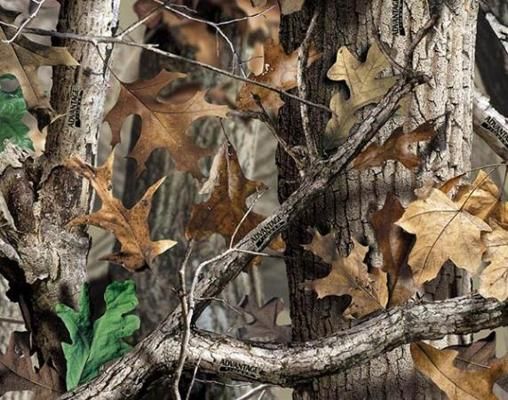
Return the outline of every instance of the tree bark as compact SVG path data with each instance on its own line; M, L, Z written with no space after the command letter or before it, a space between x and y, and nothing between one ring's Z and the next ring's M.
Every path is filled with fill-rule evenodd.
M340 250L346 254L353 235L366 244L375 245L372 228L369 224L369 211L381 207L388 192L394 193L406 203L418 182L415 176L402 166L389 162L385 167L373 169L364 173L353 172L341 175L332 189L320 196L302 218L291 225L285 235L288 247L287 271L290 291L293 332L295 341L306 341L331 334L349 325L341 316L349 301L345 298L334 297L317 300L316 294L305 292L303 285L304 281L324 277L330 268L320 263L302 250L301 244L310 242L308 227L316 227L322 231L336 230ZM436 28L417 49L413 68L432 76L430 84L421 87L411 96L408 115L398 115L381 130L374 140L379 143L399 124L410 130L424 121L449 112L448 122L440 129L437 137L425 151L425 163L418 176L424 179L444 180L468 169L472 132L471 123L475 30L477 7L473 1L432 2L431 11L443 14ZM334 62L338 48L345 45L358 55L364 57L369 46L374 42L373 31L379 31L381 40L397 51L396 60L401 62L415 34L429 18L429 11L425 2L405 2L402 16L394 8L398 2L337 0L307 3L304 12L284 18L281 27L281 41L289 53L301 44L314 8L320 10L316 31L313 36L315 45L323 54L320 60L309 69L306 75L309 100L328 105L332 93L337 91L339 85L326 79L326 72ZM428 399L441 398L440 392L414 373L408 349L401 347L375 360L340 375L318 379L307 385L300 386L295 392L294 399ZM452 266L447 266L441 276L427 286L427 297L437 299L459 295L470 290L469 278ZM302 145L304 136L299 118L299 105L289 102L280 115L280 124L290 142ZM280 167L279 193L282 202L295 189L298 176L291 159L281 152L279 159ZM330 116L312 109L309 115L314 137L318 140ZM380 257L375 253L370 260L379 266ZM401 21L402 25L394 29L391 23Z

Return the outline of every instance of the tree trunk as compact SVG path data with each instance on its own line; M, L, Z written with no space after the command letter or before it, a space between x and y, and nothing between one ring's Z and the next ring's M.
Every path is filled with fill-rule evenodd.
M411 96L408 114L397 116L382 129L374 140L380 144L396 126L403 125L407 131L425 121L450 112L449 116L433 141L424 151L424 164L420 176L440 181L468 170L472 135L472 96L475 36L477 9L476 2L469 0L460 1L432 2L432 12L443 14L437 26L416 50L413 67L432 76L431 83L420 88ZM310 242L308 227L316 227L324 232L335 228L340 250L346 254L353 235L366 244L375 245L372 228L369 223L369 213L383 205L387 193L394 193L406 204L419 182L414 175L400 164L389 162L382 168L374 168L363 173L351 172L339 178L333 189L315 200L315 206L285 233L288 249L287 273L289 282L294 340L301 341L318 338L344 328L348 322L340 317L349 300L333 296L318 301L314 293L306 292L302 285L304 281L324 277L330 269L303 251L301 244ZM333 1L307 2L304 12L284 17L281 28L281 41L287 52L292 51L300 45L315 7L319 8L319 18L313 38L315 46L324 54L306 73L309 100L328 105L332 93L338 90L339 84L327 80L326 72L334 62L338 48L345 45L360 57L364 57L370 45L375 42L372 32L379 31L381 39L389 48L397 50L395 58L400 63L415 34L429 18L429 6L423 2L404 2L402 16L398 10L398 1L378 0L366 1L337 0ZM441 399L442 395L420 376L415 374L407 347L401 347L367 364L354 368L347 373L316 380L295 390L294 399ZM470 290L470 279L452 266L447 266L439 277L428 285L426 291L429 298L437 299L460 295ZM302 144L304 136L299 118L299 105L290 101L278 115L286 137L294 144ZM294 189L298 175L290 158L281 152L279 159L280 170L279 191L281 201L285 200ZM311 126L316 127L313 133L318 141L330 116L319 111L310 110ZM379 263L379 255L374 254L370 261ZM391 25L400 22L399 27Z

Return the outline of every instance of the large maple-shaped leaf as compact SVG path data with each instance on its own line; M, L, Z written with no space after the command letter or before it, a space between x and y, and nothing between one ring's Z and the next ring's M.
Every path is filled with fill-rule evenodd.
M280 45L270 40L264 45L264 60L265 70L258 76L252 74L248 77L252 80L270 85L286 91L297 87L297 73L298 49L287 55ZM242 110L259 110L256 101L256 97L261 102L264 108L271 113L276 114L278 110L284 103L279 94L273 91L255 85L250 83L245 83L240 90L237 101L237 107ZM312 49L309 54L309 65L318 58L318 54Z
M63 304L57 304L56 309L57 315L62 319L69 333L71 343L62 343L62 347L67 363L66 386L69 391L79 385L89 381L99 374L101 367L106 363L130 351L131 346L123 341L123 338L131 336L140 327L140 320L138 316L132 315L127 315L135 309L138 303L135 291L134 281L112 282L106 289L104 296L105 304L104 314L94 322L91 321L90 299L88 287L86 283L80 293L79 307L77 311Z
M277 318L284 308L284 302L279 298L273 298L261 307L258 306L251 296L245 296L239 306L252 318L252 321L247 321L245 326L239 328L239 336L243 339L281 342L284 343L289 342L291 337L291 330L290 326L280 325L277 324Z
M387 140L381 145L374 143L371 144L354 159L352 163L352 167L361 170L372 167L382 166L387 160L395 160L401 162L407 169L412 169L420 165L420 158L409 150L410 145L423 141L429 140L435 135L435 131L430 123L424 123L412 131L404 134L402 127L395 129Z
M454 198L454 202L456 203L466 211L484 220L486 220L495 209L499 202L500 192L497 186L487 173L482 170L480 170L474 181L470 184L461 186Z
M483 235L484 242L486 247L486 251L484 256L484 260L490 264L480 273L480 282L479 293L485 297L493 297L501 301L508 299L508 232L500 226L494 222L490 222L494 230Z
M48 98L44 92L37 76L37 69L42 66L54 66L59 65L76 66L80 64L71 56L67 49L59 47L49 47L34 43L23 37L20 38L10 45L2 42L7 39L3 29L9 29L0 27L0 72L3 74L10 74L16 77L21 87L25 99L29 108L50 108Z
M364 260L369 248L362 245L353 239L354 246L348 257L343 257L339 255L335 246L331 253L328 251L334 232L320 238L320 245L315 241L306 247L310 250L315 251L315 254L331 265L330 273L326 277L308 282L307 287L315 291L318 297L349 295L352 299L350 305L346 311L346 315L350 315L355 318L359 318L385 307L388 301L387 274L379 269L373 268L370 273Z
M186 229L186 237L199 240L209 237L213 233L217 233L223 236L229 244L233 235L236 231L233 244L237 242L266 218L252 211L245 217L248 210L247 199L253 194L266 189L265 185L261 182L249 180L243 174L234 147L227 141L222 145L214 159L209 179L204 186L205 192L212 191L208 200L193 207L190 219ZM283 247L280 237L272 242L272 247L277 248Z
M389 306L395 306L405 303L416 291L411 271L407 262L413 241L412 236L407 233L395 223L401 218L404 213L404 209L396 196L389 192L386 198L383 208L373 213L371 218L371 222L379 249L383 256L383 265L382 270L388 273L389 293Z
M329 122L326 129L326 136L328 147L347 137L351 128L357 121L356 112L367 105L379 101L393 85L398 80L395 76L380 78L379 74L391 65L376 43L369 48L365 62L358 60L346 46L342 47L338 50L336 61L327 73L328 78L335 81L345 81L350 91L350 96L347 100L340 92L336 94L331 98L330 107L336 114Z
M110 231L116 236L121 246L119 252L107 256L102 259L121 265L131 271L141 270L146 265L150 266L154 258L174 246L176 242L169 240L151 241L148 223L152 197L165 178L163 178L150 187L139 202L130 209L126 209L120 201L113 196L111 179L114 156L113 152L103 166L95 168L76 158L71 159L65 164L80 175L88 179L102 201L101 209L91 214L80 216L70 221L68 225L88 224L97 226Z
M136 159L137 165L136 175L141 173L150 154L156 149L166 149L170 154L178 170L191 172L193 176L200 178L201 174L198 163L201 158L210 154L210 150L197 146L187 134L187 131L194 121L203 117L210 116L225 117L228 111L228 106L210 104L205 99L205 92L197 91L195 95L183 102L174 104L163 102L159 95L160 90L177 79L184 78L185 74L174 72L162 71L155 77L146 81L139 81L128 84L121 84L121 91L117 102L113 109L108 113L105 119L110 125L112 130L112 144L114 145L120 142L120 132L125 118L130 115L135 114L141 117L141 135L128 156Z
M492 391L495 383L499 378L508 372L508 360L506 357L502 359L492 361L484 368L472 370L459 368L453 364L460 353L456 350L445 349L441 350L422 342L411 344L411 352L414 363L417 370L426 376L447 395L450 400L498 400Z
M30 128L22 121L27 111L26 104L20 86L12 91L3 90L1 85L4 80L12 81L15 79L13 75L0 76L0 152L4 150L4 141L9 140L13 143L23 148L27 148L33 150L33 145L28 134Z
M409 264L412 270L415 282L419 286L426 282L435 278L446 261L450 260L458 267L463 268L472 273L477 271L481 262L481 258L485 248L481 239L481 232L490 232L491 228L479 218L472 215L462 209L441 191L437 189L431 189L430 194L427 198L410 203L402 218L397 221L398 225L408 232L416 235L416 242L409 256Z
M6 387L17 391L28 390L33 391L37 393L35 398L55 398L65 390L60 380L58 372L46 363L39 368L34 368L32 361L32 354L30 350L30 332L12 332L5 354L0 353L0 396L3 396Z

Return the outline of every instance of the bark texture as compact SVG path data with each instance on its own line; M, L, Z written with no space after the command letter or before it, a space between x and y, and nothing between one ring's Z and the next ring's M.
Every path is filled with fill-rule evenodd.
M89 209L91 193L88 186L61 165L72 155L76 155L89 162L94 163L98 135L106 93L104 87L108 85L108 71L105 65L110 54L105 46L100 46L102 57L92 44L65 41L57 44L65 46L81 65L76 69L59 67L54 69L52 104L57 114L65 116L50 126L46 146L46 155L34 161L26 161L24 168L10 167L5 170L1 178L1 190L18 231L13 238L6 239L14 250L14 254L6 254L0 270L11 282L16 281L17 285L13 294L21 303L28 329L33 331L36 346L40 349L45 360L51 359L63 373L64 365L60 343L66 336L66 331L53 312L56 302L74 304L81 286L86 279L86 258L88 250L88 239L83 229L68 230L65 225L73 217ZM111 35L115 28L118 15L119 0L91 0L84 2L64 2L61 11L59 29L89 35Z
M400 63L415 34L429 18L429 11L443 15L436 28L416 50L413 69L432 75L430 83L417 89L416 93L410 96L410 105L407 114L400 113L377 134L374 141L381 142L396 126L403 125L408 130L423 122L449 112L449 117L436 138L428 148L420 149L426 162L418 177L442 180L468 169L472 131L471 122L474 52L477 5L472 1L438 2L404 2L402 16L396 9L398 2L337 0L307 3L305 12L284 18L282 25L281 40L289 53L300 45L314 8L318 8L320 13L317 30L313 36L318 49L323 52L323 56L306 74L310 100L328 105L332 93L345 88L326 79L326 73L335 60L336 52L340 46L347 46L360 57L364 57L374 38L372 32L379 32L381 40L394 50L392 54ZM291 299L291 311L294 340L305 341L332 334L348 325L340 316L348 303L348 299L335 297L318 300L313 293L305 292L302 284L307 280L320 278L328 274L329 268L302 251L301 244L311 241L306 227L316 227L322 231L337 230L339 247L345 255L348 250L353 235L365 244L375 244L369 217L370 212L381 207L388 192L395 193L404 202L410 198L417 182L415 176L402 166L395 163L388 163L385 167L372 169L364 173L353 172L340 176L333 188L318 198L301 219L292 224L286 233L289 259L287 269ZM295 391L294 399L433 399L442 397L430 385L414 373L407 347L402 347L367 364L337 376L320 379ZM427 286L427 297L437 299L459 295L468 291L470 287L468 276L448 265L439 278ZM289 103L279 116L285 135L294 144L302 144L303 136L297 105ZM295 190L298 175L291 160L281 153L279 191L282 202ZM314 137L319 140L329 116L312 110L310 114ZM380 266L380 255L373 254L370 261L374 266ZM400 35L402 26L405 34Z

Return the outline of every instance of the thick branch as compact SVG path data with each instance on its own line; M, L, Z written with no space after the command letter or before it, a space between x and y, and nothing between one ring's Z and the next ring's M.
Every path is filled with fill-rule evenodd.
M290 347L279 345L256 345L213 334L200 332L194 333L189 343L189 355L185 366L190 369L199 362L201 371L219 374L224 377L287 386L292 386L306 380L347 370L402 345L419 340L438 339L450 334L466 334L485 329L508 325L508 304L474 295L428 303L412 304L390 310L329 337ZM177 363L180 343L178 337L169 337L158 344L142 350L138 349L124 361L124 367L118 371L106 387L102 386L103 378L62 397L66 399L91 399L100 397L105 400L131 397L133 387L126 387L121 390L114 383L119 383L126 379L130 382L135 374L140 382L135 363L138 358L145 358L155 365L160 374L171 374Z

